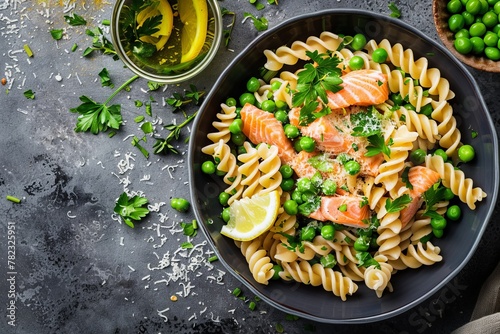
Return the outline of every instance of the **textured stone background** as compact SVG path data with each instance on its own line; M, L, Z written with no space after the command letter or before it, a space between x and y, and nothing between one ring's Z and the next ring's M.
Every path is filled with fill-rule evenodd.
M123 92L112 102L121 104L126 124L116 136L82 134L73 132L76 116L67 110L80 104L78 98L82 94L103 102L113 90L100 85L98 74L103 67L107 68L116 87L133 75L110 57L98 54L90 58L81 58L81 52L92 43L82 27L69 27L64 21L65 9L83 16L89 21L87 28L92 28L111 16L112 3L101 1L5 1L0 4L0 65L10 80L0 94L0 213L0 302L1 308L0 333L275 333L276 324L280 323L287 333L446 333L466 322L470 316L480 285L499 260L500 231L496 215L492 220L477 251L469 263L455 279L437 294L417 307L384 322L362 325L327 325L303 319L289 320L285 314L261 302L253 312L248 309L248 302L234 297L230 292L238 286L249 300L255 297L217 262L211 267L191 263L188 258L174 252L186 238L176 227L180 221L191 222L193 213L177 214L167 205L172 197L189 197L186 160L187 146L180 141L178 145L180 155L152 156L147 161L130 143L130 135L142 135L133 119L145 111L134 106L134 100L148 101L146 80L133 83L131 92ZM296 15L328 8L359 8L389 15L388 1L309 1L280 0L278 6L268 5L259 13L247 0L224 0L219 5L238 13L229 52L222 46L216 60L200 77L192 81L198 89L208 91L220 72L258 34L249 21L242 23L244 11L267 17L270 27ZM167 203L151 214L146 222L132 230L112 219L113 204L125 186L134 191L143 191L153 204ZM395 1L403 14L401 19L420 29L431 38L437 39L432 19L431 1ZM16 327L8 325L8 300L7 235L9 222L16 227ZM498 109L500 85L497 75L472 71L480 86L498 130L500 126ZM174 119L183 120L183 115L161 105L162 99L189 87L172 85L165 90L151 93L157 103L153 103L153 113L167 124ZM211 251L200 232L192 241L198 247L193 251L208 257ZM187 269L191 287L175 274L175 263ZM49 30L67 28L64 40L56 42L50 35ZM121 173L120 162L130 158L135 169ZM24 44L29 44L36 55L29 60L21 50ZM22 198L22 204L17 205L4 200L7 193ZM34 100L25 99L23 92L31 88L37 96ZM75 42L80 46L76 52L69 51ZM179 295L177 303L170 300L172 295Z

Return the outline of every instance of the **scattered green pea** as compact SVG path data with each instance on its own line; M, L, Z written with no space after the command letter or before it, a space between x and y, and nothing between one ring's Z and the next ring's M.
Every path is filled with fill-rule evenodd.
M468 162L474 159L475 155L475 151L473 147L471 145L465 144L467 145L462 145L458 150L458 156L460 160L464 162Z
M286 124L284 127L284 131L287 138L292 139L297 138L300 134L300 133L299 129L295 126L290 124Z
M189 209L190 205L189 201L183 198L172 198L170 202L171 207L176 210L180 212L185 212Z
M353 56L349 61L349 67L353 70L359 70L363 68L364 66L364 59L360 56Z
M425 150L419 148L415 150L410 153L410 158L411 162L415 165L419 165L423 163L427 154Z
M292 177L294 172L290 165L282 165L279 170L283 178L290 178Z
M437 217L432 217L430 222L431 226L433 229L442 230L446 227L447 223L445 218L441 216Z
M292 215L297 215L298 211L298 206L297 202L291 199L284 202L286 203L283 204L283 208L285 212L289 215L294 216Z
M216 167L214 162L210 160L208 160L204 162L201 167L202 172L206 174L214 174L216 170Z
M254 105L255 105L256 101L256 100L255 96L251 93L250 92L246 92L242 94L241 94L239 98L240 105L243 107L244 105L248 103Z
M359 34L354 35L352 40L350 46L356 51L362 50L365 46L367 42L367 40L365 36L363 34L359 33Z
M379 48L375 50L374 50L372 54L372 60L377 63L382 63L386 62L388 55L387 51L383 48Z
M326 240L333 240L334 238L335 233L335 229L333 225L327 224L329 225L323 225L320 232L322 237Z
M223 206L227 206L228 204L229 198L232 197L228 193L223 191L223 192L220 193L218 199L219 199L219 203Z
M255 77L251 77L247 82L246 87L249 92L253 93L257 91L260 87L260 80Z
M439 148L434 151L434 155L442 157L443 161L447 161L448 157L445 151L444 150Z
M348 174L351 175L355 175L359 173L361 168L360 164L356 161L354 160L350 160L344 164L344 167Z
M292 178L283 178L281 182L280 187L281 187L283 191L290 191L294 188L295 184L295 180Z
M457 205L453 205L449 207L448 206L446 213L447 218L453 221L455 221L459 219L461 215L461 210L459 206Z
M265 111L272 112L274 112L276 109L276 105L274 101L272 100L266 100L261 103L261 109Z
M222 217L223 221L227 223L230 219L230 209L231 208L227 207L223 209L221 215L221 219Z
M300 232L300 239L303 241L312 241L316 235L316 230L314 227L310 226L306 226L302 228Z
M287 123L288 121L288 115L286 111L283 110L279 110L275 112L275 118L282 123Z
M237 119L234 119L230 124L228 128L231 133L234 134L238 134L242 133L243 126L243 122L242 119Z
M315 149L315 142L313 138L306 136L304 136L300 138L300 145L301 149L309 153L313 152Z

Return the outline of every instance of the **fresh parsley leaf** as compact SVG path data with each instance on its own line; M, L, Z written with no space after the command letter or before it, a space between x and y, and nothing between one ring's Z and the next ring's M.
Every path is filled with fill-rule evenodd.
M315 196L310 200L301 204L298 207L298 213L304 216L308 216L314 212L319 209L321 202L321 197L319 196Z
M147 82L148 88L151 91L155 91L162 87L163 86L165 85L163 84L155 82L149 81Z
M391 146L393 142L392 137L386 145L384 139L381 134L375 134L368 137L367 138L370 144L366 147L367 151L364 155L368 157L371 157L376 155L380 153L382 153L388 157L390 157L391 152L389 146Z
M83 57L87 57L91 55L95 51L99 51L103 52L103 54L112 56L114 60L118 60L119 58L115 50L113 45L104 35L102 31L99 27L92 29L86 29L86 35L92 37L92 46L85 49L83 53Z
M108 87L113 88L114 86L110 78L108 70L105 68L103 68L99 74L98 74L101 80L101 85L104 87Z
M126 192L123 192L120 196L115 205L114 212L118 214L123 220L127 225L133 228L135 227L134 221L139 221L143 218L148 214L149 214L149 210L147 209L148 199L136 195L130 198L128 196Z
M157 139L153 147L155 155L156 154L172 152L172 153L177 154L178 152L172 144L172 142L179 139L181 133L181 129L191 122L196 116L197 112L187 117L185 121L178 125L174 124L169 124L164 127L171 132L163 139Z
M386 200L385 207L388 213L393 213L398 212L405 208L410 202L411 204L412 198L407 194L405 194L397 198L392 201L390 198Z
M145 137L141 138L141 139L136 136L133 136L132 139L131 143L132 145L133 146L139 149L139 150L144 156L147 160L149 157L149 153L140 143L140 141L146 141Z
M180 224L183 230L183 234L187 236L193 237L196 236L197 232L196 224L195 221L190 223L181 222Z
M254 26L257 30L258 31L264 31L268 29L268 20L264 17L258 18L252 14L245 11L244 16L245 19L250 18L253 22Z
M65 19L68 24L72 26L77 26L86 25L87 23L87 21L81 16L75 13L73 13L72 16L64 16Z
M410 168L411 167L406 167L403 171L403 172L401 176L402 180L405 184L406 187L411 190L412 188L413 190L413 186L409 180L408 175Z
M53 39L58 40L62 39L63 34L64 30L62 29L53 29L49 31Z
M186 249L191 249L195 246L190 242L184 242L181 244L181 248Z
M367 268L373 265L374 266L378 269L380 269L380 264L374 259L373 258L369 252L358 252L356 253L356 257L358 260L358 267L365 267Z
M298 72L297 85L292 97L292 104L296 107L302 106L300 113L299 120L299 125L307 125L316 119L332 112L326 105L328 101L327 94L328 91L337 92L342 89L341 71L338 67L340 61L337 56L332 57L326 54L321 54L317 51L311 52L306 50L306 54L316 65L310 63L304 64L304 69Z
M401 14L400 10L399 9L394 2L391 2L388 6L388 7L391 11L391 12L390 16L396 18L400 18Z
M231 23L226 27L228 28L223 30L224 44L227 48L229 43L231 40L233 29L235 25L236 17L236 16L235 12L227 10L226 8L221 8L221 12L223 17L226 16L232 16L232 18Z
M423 198L425 202L426 211L430 211L433 210L434 205L441 201L443 201L445 197L446 188L443 186L441 186L440 182L438 182L431 187L423 194Z
M78 107L69 109L71 112L80 114L77 119L77 123L75 129L76 132L84 132L89 131L94 134L107 131L110 128L118 130L122 124L121 105L114 105L108 106L108 103L122 90L127 89L128 85L140 77L134 75L111 94L109 98L103 103L99 103L84 95L80 96L80 101L82 102Z
M22 94L28 99L33 99L31 100L35 99L35 93L30 89L26 91Z

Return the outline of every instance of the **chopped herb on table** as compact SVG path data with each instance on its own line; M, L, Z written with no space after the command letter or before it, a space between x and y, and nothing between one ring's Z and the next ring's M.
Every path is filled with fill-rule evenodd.
M125 191L120 196L115 205L114 212L118 214L123 220L127 225L133 228L135 227L134 221L138 222L144 218L148 213L149 215L149 210L147 209L148 199L137 195L130 198Z
M35 99L35 94L31 89L29 90L28 90L23 93L26 98L29 99L33 99L31 100Z
M77 26L86 25L87 23L87 21L81 16L75 13L71 14L73 15L64 16L65 19L68 24L72 26Z

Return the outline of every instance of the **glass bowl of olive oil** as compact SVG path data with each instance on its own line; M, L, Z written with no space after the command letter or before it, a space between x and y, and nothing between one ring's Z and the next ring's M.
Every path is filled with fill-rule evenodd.
M222 23L222 15L217 0L118 0L114 6L112 16L111 35L116 52L125 65L136 74L150 81L168 84L178 83L191 79L205 69L215 56L221 42L223 32Z

